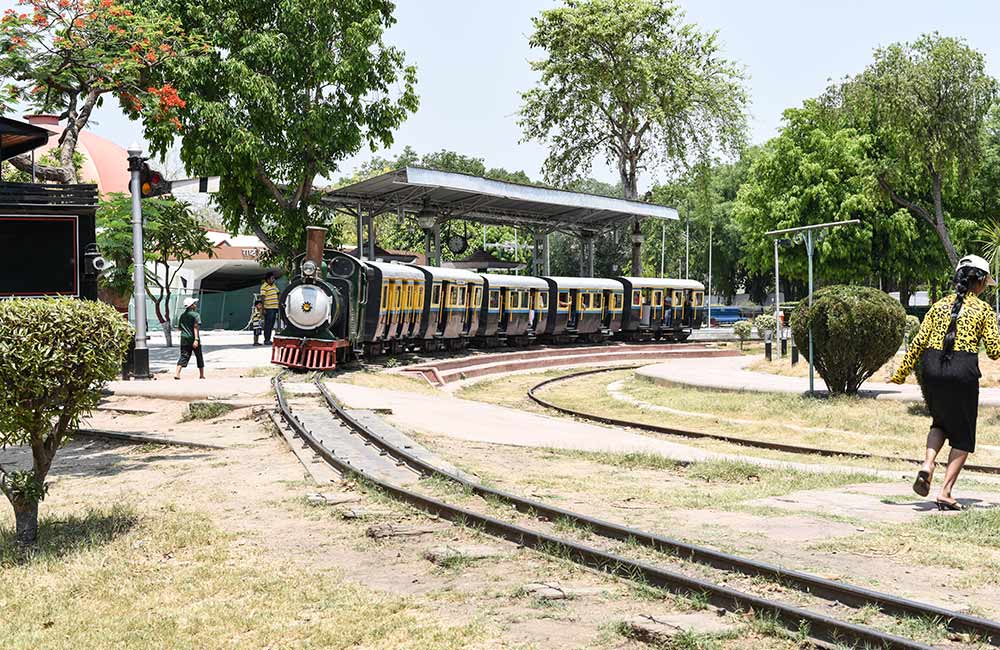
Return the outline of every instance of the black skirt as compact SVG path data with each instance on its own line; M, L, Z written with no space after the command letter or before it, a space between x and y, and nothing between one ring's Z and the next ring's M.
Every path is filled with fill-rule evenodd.
M921 379L928 408L932 417L932 427L941 429L952 448L967 452L974 453L978 408L980 370L978 363L978 353L955 351L950 360L943 359L941 350L927 349L921 356Z

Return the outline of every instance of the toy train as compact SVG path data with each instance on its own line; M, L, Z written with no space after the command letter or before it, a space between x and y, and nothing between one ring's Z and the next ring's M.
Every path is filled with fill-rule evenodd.
M297 258L298 272L280 295L280 311L285 327L273 340L272 363L297 370L328 370L359 354L367 357L413 350L434 351L472 347L523 346L535 341L554 343L599 342L608 339L685 341L701 324L704 306L704 286L697 281L662 278L619 277L615 278L541 277L474 273L460 269L365 261L335 250L323 249L325 229L310 227L306 254Z

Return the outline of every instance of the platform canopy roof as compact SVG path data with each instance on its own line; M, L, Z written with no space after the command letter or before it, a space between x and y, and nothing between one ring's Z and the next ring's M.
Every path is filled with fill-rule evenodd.
M595 233L642 218L678 219L676 209L648 203L507 182L458 173L407 167L324 193L322 203L328 207L345 210L357 214L358 210L371 215L404 213L416 216L436 216L439 220L462 219L489 224L522 227L542 232L561 231L582 234Z
M23 122L0 116L0 159L5 160L45 145L52 134L48 130Z

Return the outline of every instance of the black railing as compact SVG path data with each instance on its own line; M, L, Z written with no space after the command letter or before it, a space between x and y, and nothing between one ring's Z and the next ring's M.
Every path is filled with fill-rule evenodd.
M0 182L0 205L61 206L96 206L98 202L97 184L73 184L69 185L24 183Z

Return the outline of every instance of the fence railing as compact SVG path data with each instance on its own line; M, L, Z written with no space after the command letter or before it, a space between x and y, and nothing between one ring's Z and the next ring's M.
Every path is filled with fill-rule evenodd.
M98 202L97 184L76 184L68 185L0 182L0 205L23 205L96 206Z

